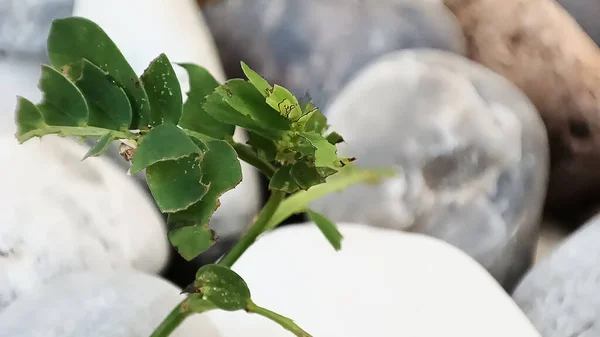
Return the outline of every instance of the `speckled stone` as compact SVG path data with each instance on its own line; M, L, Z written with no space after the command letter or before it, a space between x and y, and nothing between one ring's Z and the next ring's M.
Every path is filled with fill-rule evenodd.
M39 287L53 278L68 272L80 270L106 270L120 268L133 268L150 273L158 273L166 264L169 252L163 221L149 196L111 163L104 158L91 158L81 161L88 149L70 139L63 139L56 136L46 136L41 140L33 139L21 145L17 143L13 133L0 133L0 162L3 166L0 178L0 211L2 218L0 225L0 311L16 298Z
M303 96L308 92L319 107L325 108L333 97L354 75L362 67L383 54L400 49L424 47L441 49L461 53L465 51L464 40L461 30L454 17L440 2L417 0L220 0L206 4L203 8L207 22L213 34L227 73L228 77L242 77L240 61L244 61L270 81L286 87L298 96Z
M356 221L377 226L424 233L444 240L458 247L476 259L506 288L510 289L531 264L539 225L539 220L546 189L548 165L548 146L544 125L532 104L520 91L499 75L458 55L441 51L423 49L397 52L386 56L368 67L341 92L327 112L332 129L342 134L347 143L339 145L341 153L358 157L357 165L363 167L392 166L403 170L400 174L379 185L364 185L354 186L341 193L334 193L314 203L314 209L323 212L336 221Z
M59 18L70 16L72 13L74 0L2 0L0 3L0 54L39 59L46 59L46 42L52 20Z
M77 272L59 277L46 285L37 285L35 291L17 301L0 313L0 337L148 337L175 305L184 298L177 287L157 277L132 271L119 271L117 272ZM170 337L190 337L194 336L217 337L221 336L212 321L204 315L197 315L188 318Z
M534 266L525 276L516 288L512 297L544 337L593 337L600 336L600 244L600 215L597 215L570 236L547 256Z

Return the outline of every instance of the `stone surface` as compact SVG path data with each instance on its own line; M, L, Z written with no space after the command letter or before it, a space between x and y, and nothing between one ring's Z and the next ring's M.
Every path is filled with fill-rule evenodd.
M562 243L528 272L514 292L513 297L516 302L544 337L594 337L600 335L600 297L598 293L600 286L600 247L598 243L600 239L600 216L596 216Z
M20 299L0 313L0 337L148 337L154 329L178 302L183 299L179 288L157 277L131 271L107 272L82 272L69 274L58 278L44 286L38 285L34 292ZM212 321L204 315L198 315L187 319L170 337L221 337Z
M462 249L486 267L499 282L509 289L525 271L531 263L546 186L548 159L547 139L543 123L529 100L505 79L459 55L435 50L399 51L384 57L367 68L340 93L327 112L332 129L343 135L347 143L338 145L341 153L357 157L356 165L363 167L399 167L403 172L379 185L357 185L319 200L312 205L315 209L323 212L336 221L358 221L371 225L425 233L444 240Z
M215 39L228 77L243 77L239 61L244 61L270 81L286 87L299 97L309 93L317 106L324 109L332 98L353 76L362 67L383 54L400 49L424 47L436 48L464 53L464 41L460 28L446 8L437 1L409 0L258 0L218 0L207 4L202 8Z
M3 216L0 228L0 310L20 295L27 293L56 276L74 270L101 269L132 267L150 273L157 273L164 267L169 253L166 234L161 217L156 211L152 200L117 168L104 158L93 158L80 162L87 149L70 139L62 139L56 136L46 136L42 140L34 139L22 145L18 144L12 132L0 132L0 162L3 166L0 182L0 212Z
M46 42L52 20L59 18L70 16L72 12L74 0L4 0L0 2L0 54L19 57L31 58L37 60L46 59Z
M335 252L314 224L295 225L282 228L259 239L233 267L248 283L255 303L292 318L303 328L314 336L341 337L453 336L474 337L539 336L518 307L488 273L466 254L443 242L423 235L376 228L357 224L338 223L344 238L341 251ZM292 335L265 318L240 312L215 312L206 313L217 325L223 337L287 337Z
M461 24L467 41L468 56L507 78L521 88L536 106L544 121L548 131L551 154L551 167L547 201L548 209L563 212L580 207L585 202L598 200L600 193L600 172L596 169L600 164L600 59L600 49L564 9L552 0L504 0L444 0L445 4L453 11Z

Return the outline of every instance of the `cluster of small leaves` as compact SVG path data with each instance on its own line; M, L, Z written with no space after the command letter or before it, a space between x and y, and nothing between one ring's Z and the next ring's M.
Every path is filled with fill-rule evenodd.
M188 64L181 65L190 73L191 91L185 104L176 73L166 55L161 54L153 61L139 78L114 43L98 25L84 18L73 17L54 21L48 39L48 50L51 66L43 65L39 87L43 94L43 100L36 105L20 96L16 114L17 137L20 142L50 134L64 136L99 137L97 143L85 157L101 155L106 150L112 140L125 139L132 154L130 173L145 171L149 187L160 210L179 220L170 224L169 239L183 257L191 259L211 246L215 240L214 232L208 226L209 220L219 204L218 198L225 192L235 187L242 180L241 167L235 151L227 140L232 137L235 126L211 120L209 116L201 117L204 97L218 86L218 82L203 68Z
M54 21L48 39L48 50L51 66L43 65L39 87L44 97L37 105L20 96L16 114L17 137L20 142L50 134L63 136L98 137L98 141L85 157L97 156L105 152L112 141L124 139L126 159L131 160L131 174L145 170L149 187L160 210L168 214L169 240L184 258L192 259L212 245L216 240L214 232L208 225L213 213L219 206L219 196L238 185L242 178L240 163L232 145L235 126L245 128L249 135L248 145L258 158L272 166L274 171L269 184L270 189L291 193L324 183L326 179L350 162L353 158L338 158L335 144L343 140L337 133L324 134L328 128L326 118L310 101L301 102L285 88L270 84L245 64L241 66L248 79L232 79L221 85L202 67L192 64L179 64L189 75L190 87L185 104L177 76L169 59L163 53L154 59L139 78L114 43L98 25L85 18L73 17ZM341 237L331 222L318 213L310 212L311 216L337 249Z

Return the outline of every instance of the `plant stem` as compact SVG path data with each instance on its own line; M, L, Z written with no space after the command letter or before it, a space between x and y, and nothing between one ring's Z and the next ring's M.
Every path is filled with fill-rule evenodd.
M186 318L195 313L200 313L214 309L216 308L209 302L199 299L194 294L187 297L176 306L154 331L150 337L169 337L173 332Z
M250 147L246 145L240 143L234 142L230 142L230 144L235 150L239 158L258 169L269 179L270 179L276 170L270 163L258 157Z
M179 303L169 314L154 331L150 337L166 337L170 335L191 313L184 310L186 301L189 299L187 298Z
M248 312L257 314L267 318L277 323L282 327L287 330L291 332L295 335L299 337L312 337L311 335L295 324L293 320L264 308L257 305L250 300L246 308Z
M231 267L249 247L253 243L254 243L258 236L263 233L269 221L285 197L285 193L281 191L273 191L270 196L266 204L261 211L256 220L230 251L218 264L228 267Z

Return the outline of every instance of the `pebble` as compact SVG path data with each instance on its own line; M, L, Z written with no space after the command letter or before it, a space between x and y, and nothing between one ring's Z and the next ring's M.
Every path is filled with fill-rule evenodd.
M545 337L594 337L600 335L600 297L597 292L600 287L600 247L597 243L600 239L600 216L597 215L568 237L547 256L540 261L526 274L513 293L513 298L541 334Z
M471 258L459 250L439 240L424 235L377 228L355 223L337 223L344 237L341 251L335 251L314 224L305 223L281 228L262 237L239 259L234 268L248 283L254 303L289 317L313 336L346 337L376 336L380 337L419 336L504 337L508 336L533 337L540 336L512 300L489 274ZM265 318L243 312L212 311L206 313L218 327L223 337L288 337L292 334Z
M513 85L493 72L459 55L432 49L423 49L397 52L384 57L363 70L337 97L327 112L331 129L342 134L346 142L339 145L340 153L358 158L356 164L361 167L398 167L401 171L397 176L378 185L358 185L347 188L344 192L331 194L313 203L313 207L336 221L357 221L375 226L424 233L446 241L463 250L479 262L507 289L511 289L532 262L546 188L548 164L548 146L544 126L532 103Z
M317 106L324 109L341 88L364 66L384 54L401 49L430 47L461 53L465 53L465 43L460 28L452 15L440 2L417 0L258 0L221 0L207 3L203 9L208 24L217 44L228 77L243 77L239 61L243 61L270 81L288 88L299 97L309 94Z
M184 298L177 287L157 277L133 271L122 270L111 272L78 272L62 275L46 285L37 285L35 291L19 300L0 313L0 337L148 337L176 305ZM221 337L214 323L205 315L196 315L188 318L170 337Z

